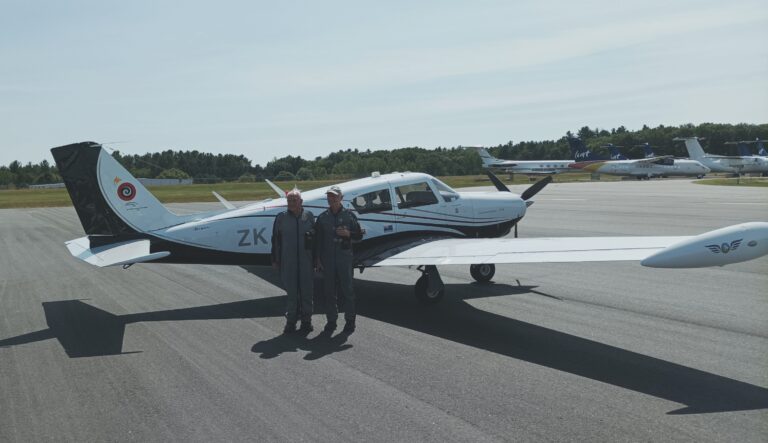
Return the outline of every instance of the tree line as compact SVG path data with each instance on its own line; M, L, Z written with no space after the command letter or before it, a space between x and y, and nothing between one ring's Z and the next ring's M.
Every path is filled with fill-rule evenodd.
M311 160L289 155L271 160L265 165L253 165L251 160L243 155L205 153L197 151L168 150L157 153L124 155L117 150L112 155L136 177L157 178L192 178L197 182L241 181L250 182L264 179L285 180L347 179L366 176L372 172L417 171L439 176L452 175L469 175L482 173L481 163L475 150L458 147L428 149L413 147L378 151L352 149L342 150ZM569 131L558 140L510 142L487 148L491 154L501 159L524 160L550 160L571 158L566 136L579 136L593 152L607 156L607 151L603 146L610 143L622 147L622 153L631 159L644 157L641 144L650 143L657 155L673 155L677 157L688 157L683 143L672 141L677 137L695 136L704 137L702 144L710 154L735 155L733 146L725 145L727 141L752 140L768 136L768 124L728 124L704 123L699 125L660 126L653 128L644 125L640 130L631 131L622 126L608 130L584 126L574 134ZM62 181L55 166L44 160L38 164L14 162L7 166L0 166L0 187L24 187L32 184L53 183Z

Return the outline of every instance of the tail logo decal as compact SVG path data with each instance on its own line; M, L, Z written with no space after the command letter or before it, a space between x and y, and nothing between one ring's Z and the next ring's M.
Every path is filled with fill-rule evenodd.
M136 194L136 188L132 184L128 182L124 182L119 186L117 190L117 194L120 199L124 201L129 201L133 200Z
M731 251L735 251L738 248L742 241L742 239L738 239L731 242L730 244L726 242L721 245L715 245L717 244L710 245L706 245L707 248L715 254L720 253L726 254Z

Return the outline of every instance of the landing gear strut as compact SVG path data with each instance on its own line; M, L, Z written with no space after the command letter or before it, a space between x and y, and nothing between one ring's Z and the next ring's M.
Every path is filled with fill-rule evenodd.
M436 266L432 265L425 265L427 266L416 268L422 272L422 276L417 280L415 287L415 294L418 301L424 304L433 304L439 302L444 296L445 289Z
M477 282L481 283L485 283L491 280L495 273L495 264L475 264L470 266L470 274Z

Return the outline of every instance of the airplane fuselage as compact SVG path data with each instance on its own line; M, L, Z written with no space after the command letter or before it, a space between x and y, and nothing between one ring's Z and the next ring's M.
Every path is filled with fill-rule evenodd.
M395 173L342 183L343 205L355 212L362 227L366 232L363 240L355 248L357 261L361 263L376 255L378 244L391 248L393 243L409 243L422 239L438 237L503 237L525 214L527 205L517 194L502 192L481 192L463 193L457 192L433 177L419 173ZM269 264L272 230L275 216L287 208L286 198L279 198L208 216L200 217L175 226L151 232L154 249L171 250L170 257L156 261L195 263ZM328 208L324 188L302 193L303 207L317 216ZM173 253L178 247L184 250Z
M708 167L714 172L743 173L764 173L768 172L768 158L756 156L730 157L721 157L708 155L698 159L701 163Z
M503 161L499 160L496 164L484 164L483 166L488 169L510 173L533 174L554 174L572 172L576 172L568 166L575 162L571 160L530 161L532 160L520 161Z
M702 176L709 172L709 168L694 160L663 158L655 162L640 162L633 160L617 160L605 162L597 162L585 165L582 169L589 172L621 176L646 177L675 176Z

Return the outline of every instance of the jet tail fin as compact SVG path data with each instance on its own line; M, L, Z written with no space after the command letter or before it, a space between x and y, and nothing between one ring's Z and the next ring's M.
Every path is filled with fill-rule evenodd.
M498 161L498 160L489 153L484 147L477 146L473 148L478 152L481 159L484 167L485 166L491 165Z
M698 137L680 137L673 140L680 141L684 141L687 150L690 158L696 160L701 159L705 157L705 153L699 142Z
M597 156L591 152L580 138L572 137L568 137L567 140L573 156L574 160L577 162L604 160L606 159Z
M651 158L655 157L655 154L652 147L649 143L645 143L641 145L643 149L645 158Z
M761 156L768 156L768 150L767 152L764 144L764 140L756 140L755 143L756 143L756 147L758 151L758 155Z

